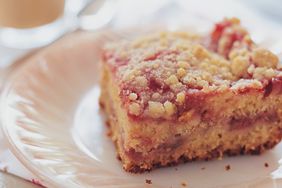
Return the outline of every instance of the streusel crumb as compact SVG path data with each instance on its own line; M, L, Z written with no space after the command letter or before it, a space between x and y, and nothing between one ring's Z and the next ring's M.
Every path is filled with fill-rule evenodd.
M281 70L278 66L279 58L269 51L258 47L251 39L247 31L241 25L239 19L227 19L217 24L209 36L200 36L183 32L165 32L157 33L131 41L124 41L107 45L104 54L105 61L109 64L121 89L120 93L123 103L129 114L140 117L161 118L166 119L173 116L177 119L189 98L185 97L190 93L200 92L204 93L213 92L222 92L226 90L238 91L245 87L252 87L261 88L273 78L278 76L282 76Z

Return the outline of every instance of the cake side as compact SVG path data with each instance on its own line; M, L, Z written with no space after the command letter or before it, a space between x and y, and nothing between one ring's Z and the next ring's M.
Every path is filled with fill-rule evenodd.
M203 159L220 158L225 154L237 155L238 154L258 154L272 147L281 140L282 133L281 116L281 108L282 98L274 93L270 94L267 99L263 99L265 94L260 90L247 91L243 94L225 93L215 96L211 96L201 108L206 109L217 109L213 114L223 113L225 118L213 118L207 117L207 112L200 114L192 111L181 118L177 123L173 121L148 119L138 120L130 118L122 107L121 100L119 96L119 90L114 81L109 70L104 68L103 74L106 75L102 81L102 90L101 101L109 118L111 137L114 141L118 150L118 154L123 164L125 170L133 172L142 172L160 166L165 166L185 161L190 161Z

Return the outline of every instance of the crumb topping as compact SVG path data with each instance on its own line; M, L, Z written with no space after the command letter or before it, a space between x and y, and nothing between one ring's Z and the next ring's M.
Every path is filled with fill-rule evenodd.
M187 100L189 100L188 94L192 92L200 92L204 93L231 90L235 92L246 87L261 88L271 79L278 76L282 76L278 57L269 51L258 46L252 41L247 31L241 25L239 19L234 18L230 19L226 19L216 25L209 36L200 36L184 32L163 32L141 37L135 40L108 44L105 49L104 56L104 61L109 65L115 76L117 83L121 90L120 95L124 104L130 115L141 117L172 119L183 109Z

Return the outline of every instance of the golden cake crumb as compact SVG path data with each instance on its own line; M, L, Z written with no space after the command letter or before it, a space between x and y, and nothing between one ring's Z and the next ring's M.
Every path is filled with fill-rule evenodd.
M247 70L249 66L250 63L248 57L241 57L239 56L237 57L233 59L232 58L231 70L233 74L237 77L242 77L246 75L247 74Z
M162 103L158 102L150 101L148 103L148 112L150 116L154 118L158 118L164 115L165 113L165 109Z
M138 97L136 93L132 93L129 95L129 99L133 101L137 99L137 97Z
M179 92L181 93L178 93L176 97L176 101L177 103L182 104L185 100L185 93L183 92Z
M141 109L139 104L137 103L131 103L129 106L129 112L130 114L138 116L141 112Z
M166 79L165 82L167 85L174 85L178 83L179 83L178 78L174 75L170 75L172 76L168 76L170 77Z
M176 108L174 104L168 101L167 100L164 104L165 111L168 117L169 116L170 116L174 114L175 112L175 108Z
M143 76L139 76L135 77L135 80L138 86L139 85L141 87L146 87L148 83L147 79Z
M193 55L198 59L202 60L207 59L211 58L210 57L210 52L205 48L201 45L195 45L192 50Z
M158 100L156 99L158 99L162 96L158 93L156 91L154 94L153 92L152 99Z
M252 54L252 57L254 64L260 67L272 68L276 68L277 65L279 61L278 57L269 51L265 49L257 48L256 50L255 48Z
M189 68L190 66L188 62L184 61L180 61L177 63L179 67L184 69L185 70Z
M186 72L184 68L180 68L177 70L177 74L178 78L183 78L181 77L185 76Z

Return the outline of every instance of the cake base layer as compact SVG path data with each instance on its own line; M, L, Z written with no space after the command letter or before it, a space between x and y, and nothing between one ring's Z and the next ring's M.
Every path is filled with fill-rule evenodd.
M225 118L216 120L212 118L208 121L205 115L186 114L188 121L181 122L165 121L158 121L149 119L140 121L129 118L123 108L119 96L119 91L106 67L104 67L103 76L101 85L102 91L100 101L101 105L108 116L110 135L117 148L119 158L121 159L124 170L131 172L142 172L151 170L157 167L174 165L179 163L197 160L207 160L215 158L221 158L225 155L254 154L259 154L279 143L282 137L282 125L280 117L278 113L278 109L280 98L275 99L271 94L272 100L276 100L277 106L268 105L268 101L264 101L265 108L259 111L259 107L253 106L254 114L242 117L238 112L231 112L234 114L227 114ZM256 94L250 93L250 96L246 95L242 97L243 102L246 98L250 101L252 100L251 96L257 98ZM236 105L236 98L232 103ZM225 97L219 97L221 101ZM227 113L227 111L222 111L222 113ZM248 113L244 111L240 114Z
M133 151L135 150L125 151L123 144L123 138L117 135L120 131L117 124L116 117L112 116L109 119L109 132L114 142L118 152L118 157L122 162L125 170L131 172L138 173L151 170L159 167L176 165L181 163L198 160L209 160L215 158L221 158L225 155L230 156L248 154L260 154L266 150L270 149L280 142L282 133L282 129L274 124L264 124L258 127L248 130L248 133L237 133L225 132L221 134L216 134L216 131L208 130L203 138L203 134L199 134L197 138L190 138L180 137L175 139L174 143L167 143L152 151L144 158L141 153ZM111 105L102 102L102 104L106 109ZM231 137L233 139L227 139L227 137ZM198 148L195 150L191 149L193 148Z

